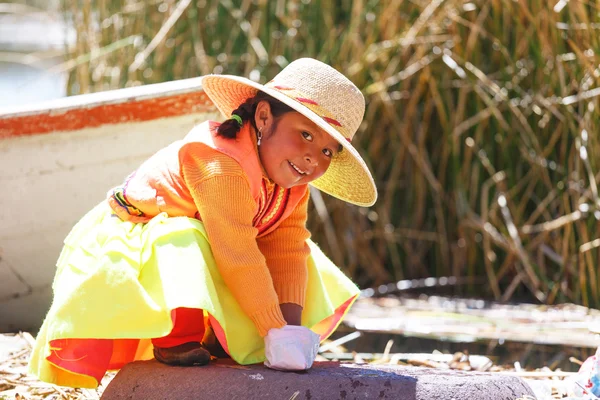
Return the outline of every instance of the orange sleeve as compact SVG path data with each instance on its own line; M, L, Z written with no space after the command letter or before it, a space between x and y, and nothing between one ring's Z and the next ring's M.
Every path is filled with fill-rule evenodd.
M204 156L199 152L185 151L180 158L182 174L197 207L206 230L216 263L224 281L241 307L254 323L261 335L265 336L270 328L280 328L286 325L265 259L257 245L257 230L252 223L255 211L255 202L251 194L247 178L236 161L227 156L212 150L204 151Z
M310 196L308 188L305 194L292 213L272 232L258 239L259 248L266 258L267 263L280 304L287 303L293 303L304 307L305 295L307 280L307 259L311 251L306 242L310 235L306 227L308 202Z

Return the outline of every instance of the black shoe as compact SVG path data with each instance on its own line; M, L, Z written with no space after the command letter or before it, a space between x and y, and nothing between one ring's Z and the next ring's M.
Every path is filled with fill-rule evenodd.
M188 342L177 346L165 348L158 347L154 347L154 356L156 360L162 363L170 365L179 366L205 365L209 363L211 356L210 352L197 342Z

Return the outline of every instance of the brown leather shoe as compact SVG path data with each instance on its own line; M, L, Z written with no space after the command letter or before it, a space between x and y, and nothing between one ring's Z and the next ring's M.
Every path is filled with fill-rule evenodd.
M209 363L211 356L209 351L202 347L200 343L196 342L188 342L177 346L166 348L154 347L154 356L157 361L170 365L180 366L205 365Z

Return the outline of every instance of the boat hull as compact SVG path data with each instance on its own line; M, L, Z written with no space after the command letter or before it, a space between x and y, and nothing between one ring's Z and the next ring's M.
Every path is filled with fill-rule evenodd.
M26 108L0 110L0 245L0 332L11 332L21 330L36 331L51 303L51 286L55 270L55 264L65 237L74 224L90 209L105 198L107 191L118 184L142 162L156 151L175 140L182 138L194 125L210 118L219 118L218 112L202 91L199 78L73 97Z

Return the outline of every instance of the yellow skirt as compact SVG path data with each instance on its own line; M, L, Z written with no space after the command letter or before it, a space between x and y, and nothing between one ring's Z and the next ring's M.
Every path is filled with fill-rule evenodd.
M57 264L57 270L53 285L54 300L37 337L29 367L30 371L44 381L63 386L96 388L107 370L119 369L128 362L153 358L151 339L168 335L174 327L170 311L180 308L202 309L209 317L218 338L233 359L242 365L264 362L264 344L253 323L244 313L223 281L213 257L202 221L184 217L169 218L166 214L158 215L146 224L125 222L114 216L105 201L83 217L68 235ZM308 283L302 324L320 334L322 341L333 332L358 295L359 290L322 252L314 243L309 241L311 252L308 264Z

